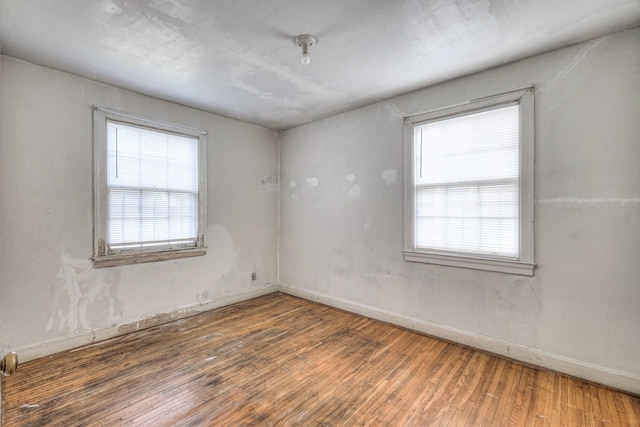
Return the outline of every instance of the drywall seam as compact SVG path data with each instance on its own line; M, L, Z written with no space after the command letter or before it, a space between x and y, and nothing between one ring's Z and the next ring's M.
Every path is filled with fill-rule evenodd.
M216 299L200 304L189 305L167 313L162 313L125 323L92 330L74 336L48 341L35 345L14 349L19 354L21 362L25 362L60 352L91 344L118 336L188 317L204 312L279 291L276 286L266 286L266 287Z
M432 336L486 351L537 366L636 394L640 394L640 378L636 377L629 373L617 371L573 359L547 353L542 351L473 333L418 319L403 316L384 310L315 292L281 285L279 288L280 292L320 303L412 330Z
M585 204L589 205L596 204L618 204L622 205L631 204L636 204L640 203L640 198L570 198L564 198L560 197L558 198L539 199L534 202L537 204L551 205L558 204Z
M606 35L596 39L585 43L585 47L581 49L571 62L546 84L539 88L538 92L543 92L554 89L558 83L560 81L567 77L579 64L587 58L590 52L602 44L607 39Z

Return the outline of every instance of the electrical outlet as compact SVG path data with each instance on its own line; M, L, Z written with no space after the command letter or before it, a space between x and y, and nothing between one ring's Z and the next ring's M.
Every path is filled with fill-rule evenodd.
M254 281L257 279L257 275L256 272L253 272L251 276L251 280Z

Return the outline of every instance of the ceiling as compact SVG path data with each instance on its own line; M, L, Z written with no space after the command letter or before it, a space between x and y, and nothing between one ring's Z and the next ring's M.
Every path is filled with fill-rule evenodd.
M0 0L0 44L3 54L175 102L274 129L285 129L384 99L425 86L640 24L640 0L200 0ZM301 64L301 50L292 42L295 36L306 33L316 36L319 42L311 48L311 64Z

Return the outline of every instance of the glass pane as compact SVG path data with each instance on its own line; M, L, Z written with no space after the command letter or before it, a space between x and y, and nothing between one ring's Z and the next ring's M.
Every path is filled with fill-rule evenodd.
M417 127L414 150L416 166L415 183L420 184L454 183L459 182L495 180L509 178L517 178L519 167L519 105L514 105L487 111L428 123Z
M138 247L158 245L163 242L196 240L198 232L198 138L192 137L109 121L107 125L107 181L109 194L108 205L108 242L111 247Z

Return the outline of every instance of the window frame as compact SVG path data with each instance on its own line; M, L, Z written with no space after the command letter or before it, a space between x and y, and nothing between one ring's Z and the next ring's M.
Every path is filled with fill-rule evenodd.
M529 87L471 101L462 104L405 117L404 134L404 225L404 248L403 252L405 261L466 268L529 276L533 276L535 264L534 259L534 131L535 124L534 111L534 85ZM494 109L513 104L520 105L519 114L520 127L519 134L519 196L520 207L519 220L519 254L517 259L487 256L477 254L430 250L416 248L414 239L415 231L415 175L414 148L415 128L426 123L467 115Z
M207 207L206 201L207 187L207 132L203 130L148 118L105 108L93 105L92 109L93 135L93 208L94 212L93 237L93 255L94 267L98 268L143 263L205 255L207 251L206 241L206 229ZM184 135L198 139L198 237L194 247L157 247L135 248L128 250L119 250L112 254L107 253L108 205L107 164L107 121L113 121L157 131Z

